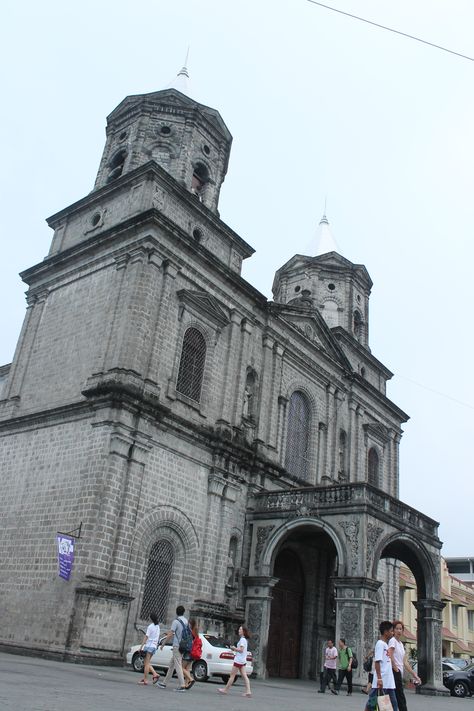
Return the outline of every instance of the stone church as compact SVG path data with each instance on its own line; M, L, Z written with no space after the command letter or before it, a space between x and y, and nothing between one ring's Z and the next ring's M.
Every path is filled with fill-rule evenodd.
M390 372L370 351L368 337L370 277L364 265L351 263L334 249L325 217L320 228L327 245L315 256L295 255L276 272L271 302L241 276L241 263L255 251L218 216L219 192L227 171L232 137L219 112L197 102L175 88L125 98L107 118L106 141L93 191L47 220L54 233L48 257L20 274L28 286L26 316L12 363L0 369L1 538L0 543L0 648L36 652L64 659L119 663L153 609L168 624L181 602L202 628L231 638L242 620L251 628L257 675L310 678L319 672L324 640L344 636L360 657L374 645L379 619L397 614L399 560L408 565L416 578L419 668L427 688L441 686L441 617L438 524L399 500L399 445L406 414L385 395ZM72 577L67 581L58 576L55 534L79 527ZM366 677L360 666L356 680Z

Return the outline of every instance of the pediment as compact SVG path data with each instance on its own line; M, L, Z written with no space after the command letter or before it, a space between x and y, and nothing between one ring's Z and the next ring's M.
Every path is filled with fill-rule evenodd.
M352 367L344 352L319 312L312 307L305 307L289 304L286 305L273 303L271 306L273 313L277 314L280 320L293 329L297 330L308 342L314 345L321 350L325 351L331 358L339 362L341 366L348 370L352 371Z
M194 313L205 318L216 326L222 328L227 325L230 321L227 310L213 295L203 291L197 291L182 289L177 294L182 309L186 307Z

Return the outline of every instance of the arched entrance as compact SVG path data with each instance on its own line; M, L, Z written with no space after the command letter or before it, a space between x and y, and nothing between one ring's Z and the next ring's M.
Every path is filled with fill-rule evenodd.
M280 579L273 590L273 595L268 643L267 671L270 676L290 678L298 678L299 672L301 633L304 595L304 577L302 568L297 555L292 550L282 550L276 558L274 569L274 575Z
M304 523L300 526L292 529L282 541L273 555L272 577L277 580L272 590L266 660L266 671L269 676L288 678L314 678L318 676L324 642L335 633L334 577L338 559L334 543L325 531Z

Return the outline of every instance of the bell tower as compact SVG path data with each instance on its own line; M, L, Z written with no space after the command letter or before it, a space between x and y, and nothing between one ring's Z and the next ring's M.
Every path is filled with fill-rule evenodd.
M94 188L96 190L112 183L127 173L150 161L155 161L211 211L217 212L220 189L227 171L232 137L218 111L198 103L174 87L156 92L126 97L107 118L106 141Z

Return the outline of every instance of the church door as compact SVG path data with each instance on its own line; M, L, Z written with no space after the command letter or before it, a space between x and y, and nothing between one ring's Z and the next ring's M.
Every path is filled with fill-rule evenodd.
M267 652L267 671L270 677L297 678L299 674L299 667L302 617L304 590L304 578L298 556L289 550L283 550L276 558L273 575L279 578L279 582L275 586L273 591Z

